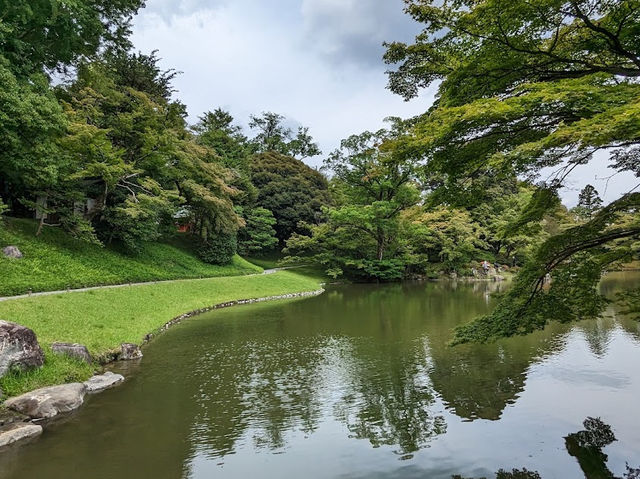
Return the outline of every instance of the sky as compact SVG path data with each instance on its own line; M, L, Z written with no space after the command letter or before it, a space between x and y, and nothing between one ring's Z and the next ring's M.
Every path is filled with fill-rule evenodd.
M157 49L164 69L174 68L182 73L175 79L176 97L187 105L191 121L195 122L202 113L220 107L231 112L239 124L246 127L250 115L269 110L286 116L292 127L306 125L326 155L339 146L340 140L354 134L383 127L387 116L411 117L426 111L435 99L435 86L422 92L418 98L408 102L386 89L388 67L382 60L384 41L411 41L420 30L420 26L404 13L402 0L147 0L147 5L134 20L134 47L146 54ZM601 158L572 175L562 195L566 204L574 205L581 186L591 182L607 202L635 185L631 176L617 176L607 183L606 179L614 172L606 169L606 158ZM325 155L305 161L310 165L319 167Z

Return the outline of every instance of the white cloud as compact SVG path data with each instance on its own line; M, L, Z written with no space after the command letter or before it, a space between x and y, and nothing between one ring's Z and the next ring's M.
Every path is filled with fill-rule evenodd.
M365 68L358 62L337 64L326 60L323 53L312 47L313 41L309 39L309 26L302 18L313 14L289 8L284 14L279 10L265 8L250 0L216 3L212 8L200 8L192 12L168 16L156 10L143 11L136 20L133 40L137 49L147 52L158 48L164 68L174 68L184 73L175 80L179 98L187 105L193 120L205 111L221 106L231 111L239 122L246 122L249 115L263 111L275 111L309 127L325 153L337 147L341 139L353 133L381 127L383 118L390 116L412 116L427 109L431 101L429 94L409 104L385 89L386 77L381 59L379 68ZM321 159L317 158L310 161L317 164Z
M133 41L137 49L147 52L158 49L165 69L174 68L184 73L175 80L179 99L186 104L193 121L205 111L220 107L230 110L239 123L246 123L250 114L272 111L285 115L295 124L308 125L326 155L338 146L341 139L367 129L374 130L383 126L383 119L388 116L410 117L425 112L433 102L434 90L425 92L410 104L386 90L385 66L381 60L383 40L410 40L417 28L403 12L403 0L280 0L273 2L257 0L151 0L135 21ZM635 186L635 179L630 175L615 176L607 185L604 179L614 173L606 168L607 161L601 158L571 175L569 186L562 193L566 203L574 204L580 188L591 182L607 201ZM314 158L309 163L319 165L323 158Z

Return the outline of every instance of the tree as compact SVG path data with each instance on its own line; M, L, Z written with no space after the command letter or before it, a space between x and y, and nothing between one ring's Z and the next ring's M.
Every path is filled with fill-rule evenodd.
M41 74L34 74L26 78L17 77L10 69L7 61L0 57L0 132L0 187L9 206L13 208L19 206L21 200L32 191L45 190L57 184L68 168L66 159L61 157L57 144L58 139L64 135L67 127L67 120L55 96L50 90L47 78Z
M439 207L425 211L423 208L418 208L413 211L409 210L406 219L409 224L407 225L406 240L411 249L413 257L412 264L422 265L422 270L426 271L426 263L439 263L446 272L468 273L470 269L470 263L482 256L481 248L487 245L480 238L479 225L473 222L471 215L466 210L447 207Z
M155 56L129 55L127 59L108 56L105 60L82 65L78 72L78 78L69 88L59 92L71 123L69 133L62 143L63 150L76 167L69 177L74 179L84 195L94 199L96 204L88 216L101 241L121 240L132 250L138 249L143 242L154 240L175 229L175 216L187 216L194 225L193 231L205 241L217 235L234 235L243 222L234 211L232 199L237 191L228 185L229 174L212 150L196 143L186 128L184 105L166 99L171 84L166 83L167 73L154 66L158 60ZM137 85L145 85L146 92L135 89ZM58 206L63 207L67 197ZM124 64L124 71L117 70Z
M332 154L325 162L325 168L331 172L338 188L346 204L341 208L335 210L334 215L345 227L362 230L372 236L376 243L376 260L383 260L386 249L397 231L397 219L402 211L416 204L420 197L414 181L413 164L398 159L394 154L383 147L384 142L391 139L391 134L384 129L377 132L365 132L359 135L354 135L341 142L341 147Z
M295 157L301 159L320 155L322 153L317 144L313 142L313 138L309 134L309 127L299 127L296 135L294 136L293 131L289 128L283 125L286 118L279 114L271 112L263 112L261 116L250 116L249 128L257 130L257 134L252 140L255 150L260 153L269 152L275 152Z
M5 198L12 209L18 211L22 205L32 204L36 194L42 193L56 196L58 189L65 190L64 179L69 179L69 158L59 150L58 141L64 137L68 125L67 120L51 89L47 73L65 70L94 55L99 51L115 51L129 49L130 18L143 6L143 0L97 0L89 2L62 2L51 0L0 0L0 92L0 186L7 194Z
M557 170L539 189L517 223L522 227L540 220L558 204L557 191L575 167L588 163L597 151L609 152L613 168L640 174L640 108L640 86L635 79L640 75L639 32L640 11L635 0L596 3L588 0L499 1L495 0L444 2L409 0L407 10L426 27L414 45L389 44L385 60L398 66L390 74L389 88L409 99L423 87L440 80L438 101L430 111L415 120L413 131L397 144L398 154L427 163L427 170L443 177L441 188L451 197L465 190L470 181L485 173L500 174L507 172L534 177L545 167L553 166ZM542 328L549 318L559 318L558 310L541 304L563 304L564 318L582 318L597 315L603 302L584 299L597 296L595 289L601 271L613 261L629 257L629 243L640 234L639 220L614 225L638 209L637 198L632 192L603 209L578 230L572 228L573 239L561 230L541 245L515 287L490 318L486 318L475 331L484 339ZM549 290L539 287L550 272L565 279L577 274L582 278L569 281L554 281ZM472 328L461 330L465 339L473 337ZM571 299L561 303L562 295L572 295ZM543 321L541 312L549 313Z
M255 155L251 160L250 164L253 184L258 190L257 206L270 210L276 219L275 229L279 240L282 244L295 232L303 232L304 228L300 227L300 223L317 224L322 216L322 207L328 205L330 201L327 180L322 174L292 157L273 152Z
M602 207L602 201L597 190L593 186L589 184L582 189L579 195L578 205L573 209L573 213L580 219L584 221L588 221L592 219L594 214Z
M239 231L238 240L239 251L246 255L265 252L274 249L278 244L278 239L274 227L277 222L272 212L264 208L257 207L244 215L246 226Z
M192 129L195 131L197 143L214 150L223 166L230 170L232 177L229 181L231 185L238 189L240 193L235 199L235 203L245 208L250 208L254 205L257 195L257 190L252 184L250 176L249 159L252 153L252 148L247 139L242 132L242 128L234 123L234 117L228 112L219 108L211 112L206 112Z
M201 116L198 123L193 128L197 135L197 142L212 149L219 155L226 167L243 171L248 170L248 158L251 154L251 150L247 138L243 135L241 127L234 124L234 117L228 112L219 108L212 112L210 111Z
M144 4L144 0L93 0L89 2L61 2L54 0L0 0L0 55L9 61L14 71L26 76L44 70L62 69L94 55L98 50L127 50L130 46L129 39L131 19Z
M327 224L311 227L311 236L296 235L287 244L287 250L291 255L306 256L325 266L330 274L337 276L345 273L352 276L360 276L369 279L395 280L403 278L406 262L404 256L405 248L400 239L401 231L401 213L415 204L421 199L415 183L414 170L410 164L400 161L383 145L393 137L386 129L352 136L342 141L341 146L325 162L324 168L332 173L332 185L336 206L325 209Z

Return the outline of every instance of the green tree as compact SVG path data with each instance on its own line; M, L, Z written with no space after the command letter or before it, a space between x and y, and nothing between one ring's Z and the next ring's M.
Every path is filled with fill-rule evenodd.
M257 207L251 210L243 216L245 220L246 226L239 231L238 238L238 247L240 252L245 255L253 254L273 250L278 244L278 239L274 227L277 222L272 212L264 208Z
M249 127L257 132L256 136L252 139L252 143L256 151L260 153L269 152L274 152L295 157L299 159L304 159L308 157L318 156L322 153L317 144L310 135L308 127L299 127L295 136L292 130L282 123L287 119L279 114L271 112L264 112L259 116L252 115L250 118Z
M232 176L230 184L239 190L240 194L235 198L235 203L245 208L253 207L258 192L251 182L249 164L252 148L247 139L242 132L242 128L234 123L234 117L228 112L219 108L211 112L207 112L200 118L198 123L193 128L196 134L196 139L198 143L214 150L220 159L222 165L229 169Z
M50 90L47 78L42 74L34 74L26 78L17 77L10 69L7 61L0 56L0 140L0 187L10 208L17 206L20 200L34 191L49 189L58 183L68 170L67 162L60 154L57 144L58 139L64 135L67 127L67 120L56 98Z
M337 276L342 274L364 277L368 279L397 280L404 276L406 261L405 246L401 240L401 213L419 201L420 195L415 183L414 170L410 164L399 159L382 145L393 136L387 131L367 132L344 139L340 147L325 162L325 168L332 173L332 189L337 206L325 209L327 224L311 227L310 236L296 235L286 244L288 253L295 256L305 256L325 266L330 275Z
M342 141L340 149L336 150L325 162L325 168L331 172L345 204L331 214L346 228L359 229L371 235L376 244L376 260L384 259L386 249L396 236L398 229L398 219L401 212L417 203L420 197L415 182L414 169L411 163L398 158L393 152L384 148L383 144L391 138L391 134L385 130L374 132L365 132L359 135L354 135Z
M459 194L478 173L536 175L545 167L553 166L557 170L533 198L517 223L522 226L539 221L558 204L557 191L576 167L588 163L597 151L609 151L613 168L640 173L640 85L634 80L640 75L639 36L640 10L635 0L595 3L588 0L544 0L533 3L526 0L445 1L409 0L408 12L426 27L413 45L389 44L385 60L398 66L390 74L390 88L409 99L423 87L440 80L438 102L428 113L416 119L413 131L397 145L399 155L425 161L428 170L443 177L442 189L451 194ZM601 270L617 259L629 258L629 242L640 235L640 220L614 225L638 209L638 196L631 192L597 213L591 221L572 231L573 238L561 230L542 244L510 293L491 317L475 330L484 340L502 334L514 334L545 326L548 318L582 318L596 315L603 301L592 300ZM551 271L556 277L577 279L554 281L549 289L539 287ZM461 330L465 339L472 337L474 328ZM562 311L542 305L563 305Z
M580 192L577 206L573 209L573 213L582 221L587 221L592 219L594 214L602 207L602 201L597 190L590 184L584 187Z
M205 113L200 117L198 122L193 128L197 135L198 143L202 144L214 150L220 157L228 168L236 169L244 171L248 169L248 162L247 160L251 153L247 138L242 134L242 128L238 125L234 124L234 118L229 112L219 108Z
M405 218L408 223L406 227L405 240L410 248L413 256L412 265L422 265L422 272L428 272L428 263L438 263L444 271L468 274L471 268L470 263L482 257L481 248L487 245L480 239L482 235L480 226L473 222L471 215L466 210L440 206L426 211L421 208L417 208L413 211L409 210Z
M61 2L54 0L0 0L0 109L0 186L7 194L5 198L12 209L19 209L19 203L30 206L38 194L57 196L66 189L71 167L68 157L59 151L58 141L64 137L68 124L62 109L51 91L48 73L67 69L94 55L99 51L114 51L128 49L131 18L143 4L143 0L97 0L89 2Z
M25 75L46 70L62 69L94 55L98 50L118 50L129 49L129 39L131 19L144 4L144 0L101 0L66 2L54 0L0 0L0 55L9 61L15 71Z
M212 150L196 143L187 129L184 105L166 100L171 86L166 82L167 73L153 66L158 60L155 56L127 55L127 59L108 57L103 61L81 65L76 82L60 94L71 121L70 134L64 139L63 146L67 156L75 161L76 170L71 177L78 180L86 196L96 200L89 217L102 241L122 240L130 249L137 249L145 241L154 240L173 229L176 215L187 216L195 225L194 230L205 240L218 234L234 234L243 223L233 209L233 197L237 190L227 185L228 173ZM135 89L142 84L147 92ZM120 65L126 66L124 72L117 70Z
M300 223L316 224L322 219L322 207L328 205L330 201L327 180L322 174L300 161L288 156L273 152L255 155L251 160L250 164L253 183L258 190L257 206L270 210L276 219L275 229L279 240L282 244L295 232L303 232L304 228L300 227Z

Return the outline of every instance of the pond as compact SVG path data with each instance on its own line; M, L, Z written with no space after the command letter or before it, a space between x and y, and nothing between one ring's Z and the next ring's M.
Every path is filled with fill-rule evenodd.
M491 310L491 291L505 286L495 283L439 283L331 286L322 297L243 306L212 312L185 322L155 339L146 349L142 362L116 365L128 378L123 386L89 398L81 411L49 427L39 440L0 455L0 478L261 478L409 478L494 477L496 470L520 468L538 471L544 479L623 476L626 464L640 468L640 324L622 316L611 306L601 319L568 325L556 323L542 332L485 345L446 346L453 327ZM601 450L586 447L577 439L587 417L599 418L613 429L617 441L606 441ZM616 273L606 278L602 286L608 294L640 283L637 273Z

